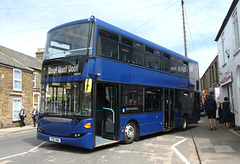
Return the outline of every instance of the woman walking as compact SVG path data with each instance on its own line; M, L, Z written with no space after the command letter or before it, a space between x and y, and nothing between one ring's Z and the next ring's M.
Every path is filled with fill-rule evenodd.
M225 123L227 128L231 128L230 123L230 115L231 105L228 98L226 97L225 96L224 101L221 106L222 110L222 121L223 125Z

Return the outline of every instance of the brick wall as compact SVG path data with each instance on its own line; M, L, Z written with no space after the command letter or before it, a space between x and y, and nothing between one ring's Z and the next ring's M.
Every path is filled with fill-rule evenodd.
M13 80L12 73L12 69L11 69L7 67L0 66L0 73L1 77L0 88L1 92L0 93L0 125L1 127L8 126L11 124L10 120L12 120L12 110L10 110L12 106L12 102L10 96L9 97L9 92L12 91L12 85L13 87L12 78Z
M17 122L13 122L13 98L18 98L22 99L22 104L26 110L27 114L27 118L25 119L25 123L28 124L32 124L31 111L32 113L33 107L33 93L39 93L40 95L40 71L36 71L37 77L37 89L33 90L33 72L29 71L21 70L22 72L22 92L17 92L13 91L13 68L2 66L0 66L0 118L0 128L3 127L17 126L20 124Z

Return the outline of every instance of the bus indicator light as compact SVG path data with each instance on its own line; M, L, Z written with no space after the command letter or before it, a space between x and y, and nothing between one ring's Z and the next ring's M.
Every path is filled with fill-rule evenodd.
M122 132L124 132L124 129L122 129Z
M91 123L87 123L83 126L87 129L91 129Z

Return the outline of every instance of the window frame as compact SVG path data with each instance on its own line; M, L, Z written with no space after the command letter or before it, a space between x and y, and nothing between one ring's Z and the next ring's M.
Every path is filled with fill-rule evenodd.
M178 59L174 56L170 56L170 73L172 73L177 75L178 68L178 64L177 63Z
M234 41L234 47L235 51L239 50L240 48L240 43L239 32L239 28L238 17L237 10L235 10L232 15L233 22L231 23L233 23L233 27Z
M146 45L145 46L145 52L152 54L154 54L154 49Z
M20 91L21 93L22 89L22 71L18 69L13 69L13 91ZM15 88L15 82L20 82L20 88ZM20 74L20 78L15 78L15 72L19 72Z
M21 120L20 119L18 113L20 112L22 104L22 99L20 98L13 98L12 101L12 120L13 122ZM16 109L14 105L14 101L20 101L19 109Z
M119 62L120 57L120 53L119 48L120 50L119 39L119 35L113 32L103 28L99 27L98 31L97 40L97 49L96 56L102 57L107 59L114 60L118 60ZM102 42L104 41L104 42L108 42L112 44L116 44L117 46L117 53L116 55L112 55L112 57L108 57L103 55L103 46ZM105 44L105 46L107 46L110 44Z
M162 61L162 71L170 73L170 69L171 65L170 67L171 60L170 62L171 57L172 56L164 52L163 54ZM165 67L166 65L167 62L167 67ZM168 69L165 69L166 68Z
M150 69L182 76L187 77L189 77L189 62L185 61L184 60L179 58L168 52L167 52L154 48L142 43L135 40L109 30L102 27L99 27L98 31L97 42L97 51L96 56L97 56L108 59L126 63L145 67ZM105 44L102 44L103 40L105 42L110 42L104 46L106 46L110 45L108 48L109 49L114 51L114 54L109 56L107 55L103 55L103 45ZM114 44L115 49L111 49L112 46L109 43ZM122 58L124 57L123 53L127 54L127 58ZM151 66L150 66L146 63L150 63L153 65ZM188 63L187 66L184 62ZM152 61L157 61L158 62L154 62Z
M153 112L163 112L163 100L164 92L163 90L165 89L158 87L145 87L145 91L143 92L145 92L144 97L145 101L144 106L144 110L146 113ZM151 102L151 107L148 106L148 102ZM148 100L148 97L152 98ZM152 99L155 97L157 99ZM154 105L158 104L157 105L157 106Z
M38 94L33 94L33 106L37 107L38 110L40 106L40 94L36 93ZM35 99L36 98L38 99ZM38 101L35 101L36 100Z
M135 85L122 85L121 94L121 114L136 114L143 113L144 111L144 88L143 86Z
M222 50L223 64L223 65L227 63L227 55L225 49L225 35L224 30L221 36Z
M36 85L37 79L37 75L35 74L33 74L33 88L37 88L37 83Z
M127 63L128 63L132 64L133 62L132 58L133 60L133 48L132 47L125 44L122 44L120 48L120 57L121 55L120 59L121 57L120 61ZM123 60L123 54L127 55L126 56L126 58L127 59Z

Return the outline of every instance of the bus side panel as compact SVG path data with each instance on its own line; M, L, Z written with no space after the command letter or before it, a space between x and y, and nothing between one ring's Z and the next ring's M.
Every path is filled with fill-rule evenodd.
M189 118L189 124L191 124L198 123L198 122L200 119L200 109L192 109L194 110L190 110L191 114Z
M176 88L189 89L189 81L187 78L169 74L144 68L136 67L137 66L132 66L131 69L131 77L132 83L148 85L159 86L164 87L168 87L170 86Z
M104 59L96 58L96 70L98 70L99 71L95 73L100 73L101 75L102 76L98 77L98 80L109 81L121 82L125 83L129 83L131 82L130 79L130 65L125 64L108 60Z
M175 124L174 128L177 128L181 126L181 121L182 117L181 112L182 114L181 110L176 110L175 113L175 117L174 126Z
M175 113L175 128L177 128L181 126L181 120L185 114L186 115L188 116L188 124L197 123L200 119L200 115L198 114L198 110L194 110L191 109L187 110L177 110Z
M158 132L163 131L163 112L160 112L156 113L147 113L143 114L127 115L123 115L121 116L120 125L120 131L121 129L120 137L120 141L123 141L124 135L124 131L125 126L130 120L134 120L135 121L139 124L140 136L142 136Z

